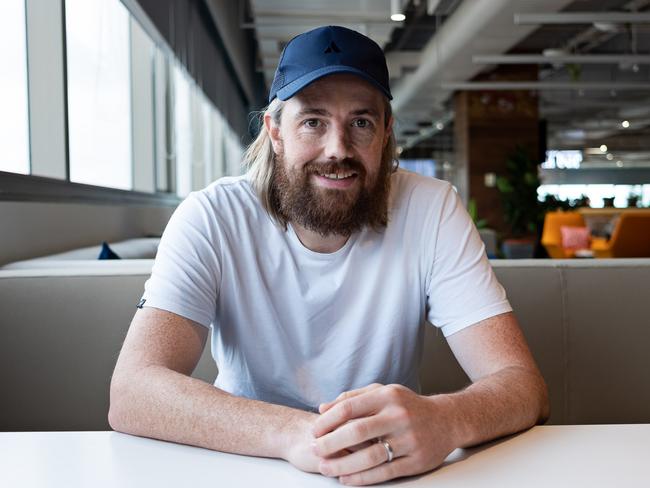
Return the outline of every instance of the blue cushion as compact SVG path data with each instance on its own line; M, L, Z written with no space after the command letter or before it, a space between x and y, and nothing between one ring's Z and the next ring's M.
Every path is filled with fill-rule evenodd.
M107 243L108 242L102 242L102 248L98 258L100 260L121 259L113 250L112 251Z

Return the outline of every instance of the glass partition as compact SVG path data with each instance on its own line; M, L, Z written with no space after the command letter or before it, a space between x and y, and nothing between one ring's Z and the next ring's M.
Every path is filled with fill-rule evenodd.
M0 171L7 171L16 173L29 174L30 168L28 113L28 104L25 5L24 0L1 0L0 5L0 104L2 115L0 119L0 146L2 150L0 157Z

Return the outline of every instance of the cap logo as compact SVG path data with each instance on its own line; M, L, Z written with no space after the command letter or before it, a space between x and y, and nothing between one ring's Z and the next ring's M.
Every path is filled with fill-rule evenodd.
M326 53L333 53L331 52L340 53L341 51L339 47L338 47L334 41L331 41L329 45L325 51L323 52Z

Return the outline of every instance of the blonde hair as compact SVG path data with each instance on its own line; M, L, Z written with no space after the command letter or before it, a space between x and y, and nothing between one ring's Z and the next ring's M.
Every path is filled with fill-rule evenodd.
M258 135L245 151L243 158L244 164L248 171L248 176L254 190L260 199L263 207L269 214L272 219L282 227L286 229L287 224L285 216L281 213L276 203L272 197L272 187L274 178L275 162L275 155L270 136L264 123L264 118L267 113L271 117L272 122L279 126L285 102L275 98L267 107L255 114L258 119L260 130ZM396 156L396 142L392 130L382 154L382 168L385 164L391 168L391 172L397 171L398 163ZM385 103L384 113L386 128L392 115L392 108L388 100L384 99Z

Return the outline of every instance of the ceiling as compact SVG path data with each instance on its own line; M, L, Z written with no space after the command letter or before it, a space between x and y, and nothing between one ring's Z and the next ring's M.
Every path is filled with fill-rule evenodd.
M503 63L504 59L480 60L476 56L513 55L536 55L532 62L539 67L539 84L528 88L539 91L540 115L547 120L549 148L586 148L607 144L609 152L585 151L590 163L614 164L623 158L632 165L650 163L650 0L404 0L399 2L407 20L400 22L390 21L392 0L250 0L247 11L242 13L242 27L255 30L259 49L258 65L269 87L283 47L295 35L321 25L338 24L360 31L384 47L390 72L398 141L404 148L417 147L434 151L450 144L453 119L451 96L458 87L477 89L475 78ZM569 23L558 23L557 12L567 13L590 12L606 14L605 19L569 19ZM523 22L522 14L552 14L541 23L515 23L515 16ZM613 13L636 13L633 23L610 23ZM555 55L614 55L614 58L589 59L551 58ZM571 83L568 88L558 89L556 83ZM631 54L646 58L628 58Z

